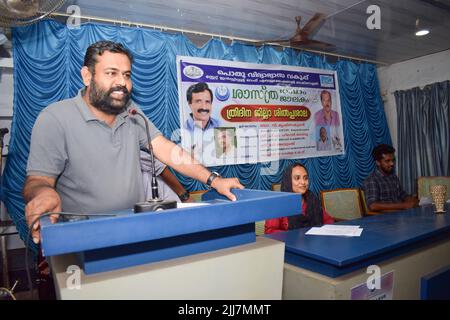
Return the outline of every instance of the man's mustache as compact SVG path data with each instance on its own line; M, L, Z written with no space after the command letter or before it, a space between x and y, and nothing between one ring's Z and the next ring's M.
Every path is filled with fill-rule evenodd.
M120 91L127 95L129 95L129 92L127 88L126 87L118 86L120 87L115 87L110 89L108 93L108 95L115 91Z

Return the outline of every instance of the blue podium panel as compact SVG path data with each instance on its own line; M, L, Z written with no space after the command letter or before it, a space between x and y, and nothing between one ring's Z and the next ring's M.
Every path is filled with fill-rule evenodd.
M384 214L338 223L344 225L358 225L364 229L360 237L345 237L327 236L305 235L309 228L294 230L267 235L267 237L285 242L285 261L290 264L332 277L337 277L370 265L418 248L431 242L450 237L450 214L434 214L432 205L398 212Z
M450 265L436 271L421 278L421 292L420 290L422 300L450 300Z
M233 193L237 196L237 201L233 202L226 200L215 192L211 191L205 194L206 205L135 214L130 210L107 212L116 216L106 217L93 213L88 220L51 224L47 216L41 220L41 234L43 255L50 256L71 253L80 253L85 273L88 274L121 268L225 248L255 241L254 222L271 218L293 215L301 212L301 196L297 194L266 191L234 189Z
M254 224L247 224L232 227L212 230L148 241L100 249L90 250L84 251L79 255L85 274L90 274L124 268L131 266L160 261L231 247L255 241Z

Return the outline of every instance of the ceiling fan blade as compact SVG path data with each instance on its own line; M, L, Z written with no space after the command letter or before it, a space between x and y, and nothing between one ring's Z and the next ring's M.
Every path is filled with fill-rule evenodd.
M293 48L304 48L327 49L329 50L335 48L335 46L331 44L319 41L314 40L310 40L314 34L318 31L325 21L326 15L321 13L316 13L306 24L303 29L300 27L301 17L297 16L295 17L297 24L297 28L295 34L289 39L283 39L269 40L259 41L252 44L259 46L265 44L271 44L288 45Z
M326 15L321 13L316 13L305 25L302 30L303 33L307 33L310 38L312 38L322 26L325 22Z

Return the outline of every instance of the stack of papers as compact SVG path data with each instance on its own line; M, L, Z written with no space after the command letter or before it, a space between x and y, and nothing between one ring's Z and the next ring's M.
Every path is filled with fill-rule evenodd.
M360 236L363 230L360 226L346 225L325 225L321 227L312 227L309 231L304 234L308 235L312 235L333 236L356 237Z

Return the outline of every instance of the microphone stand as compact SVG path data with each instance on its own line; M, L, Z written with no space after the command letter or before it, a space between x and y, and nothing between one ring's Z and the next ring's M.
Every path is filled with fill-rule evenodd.
M177 207L177 201L164 201L159 198L159 193L157 180L156 176L155 161L153 149L151 142L150 132L148 124L147 119L134 108L133 108L128 111L132 116L137 115L143 119L145 126L146 130L148 147L145 151L149 153L151 158L151 166L152 176L151 180L152 198L144 202L136 203L134 207L134 212L137 213L162 210L169 209Z

